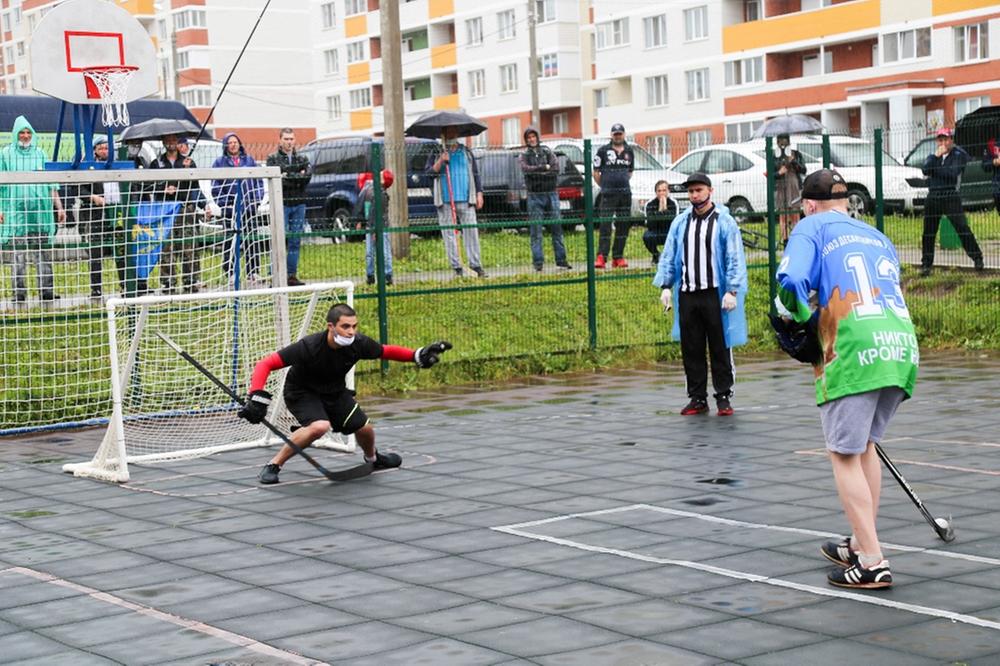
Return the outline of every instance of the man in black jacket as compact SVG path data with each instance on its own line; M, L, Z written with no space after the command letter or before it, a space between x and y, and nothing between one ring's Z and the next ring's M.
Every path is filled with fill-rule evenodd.
M307 157L297 152L295 148L295 134L291 127L281 129L279 137L280 142L277 150L266 158L266 166L278 166L282 173L282 184L286 237L288 286L299 286L304 284L297 276L301 242L301 235L304 231L306 215L306 205L305 190L312 177L312 167Z
M554 256L557 266L564 269L572 268L567 261L562 227L560 223L561 216L557 191L557 182L559 171L558 159L548 147L540 145L539 131L534 127L529 127L522 133L527 149L520 155L519 162L524 175L527 192L527 209L530 226L530 245L534 269L540 273L543 269L544 260L543 251L543 229L545 225L538 223L545 218L557 221L550 226Z
M937 150L927 157L921 169L928 178L929 193L925 204L920 275L926 276L931 273L934 261L935 242L941 217L946 214L959 237L966 254L973 260L975 269L979 271L984 269L983 254L966 220L959 191L959 186L964 169L970 158L967 152L954 144L953 131L944 127L936 132Z
M186 293L197 293L200 274L200 263L196 248L199 222L198 211L201 193L196 180L158 182L152 191L153 200L181 202L181 206L176 215L169 237L165 239L160 262L161 293L171 294L182 289ZM164 150L150 165L150 169L196 169L194 160L180 154L178 147L178 136L165 134L161 139ZM179 261L181 268L180 276L175 270Z
M634 152L625 140L625 130L622 124L616 123L611 127L611 142L600 148L594 155L593 178L601 188L600 197L600 227L598 251L594 267L604 269L611 250L612 267L623 268L629 266L623 256L630 228L631 202L631 193L630 182L635 164ZM613 248L611 242L612 226L614 226L614 241Z

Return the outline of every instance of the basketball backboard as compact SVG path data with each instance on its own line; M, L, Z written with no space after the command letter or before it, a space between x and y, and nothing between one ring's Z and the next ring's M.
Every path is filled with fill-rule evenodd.
M68 0L52 8L36 26L30 41L30 65L32 86L35 91L75 104L99 104L103 100L85 74L88 69L113 67L135 69L127 85L126 102L155 94L158 90L158 71L152 38L135 17L111 0Z

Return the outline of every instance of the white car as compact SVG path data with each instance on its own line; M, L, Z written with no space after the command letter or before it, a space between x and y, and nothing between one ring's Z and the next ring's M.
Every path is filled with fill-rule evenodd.
M706 146L689 152L674 163L671 170L687 175L697 172L705 173L712 179L715 199L727 205L733 213L742 215L763 214L767 209L767 165L764 140L757 139L747 142ZM857 217L872 213L875 188L874 152L870 142L850 137L832 136L830 140L831 166L839 171L848 183L848 208L851 215ZM921 170L900 165L890 154L883 153L883 192L886 212L895 210L910 212L922 208L927 192ZM809 173L822 167L822 140L820 136L795 136L792 146L802 153ZM683 187L672 185L671 190L682 206L686 206L686 192Z
M635 164L631 182L632 200L631 211L634 216L643 216L646 202L655 196L655 183L663 179L670 183L680 183L686 180L684 176L668 169L661 164L649 153L637 144L629 143L635 156ZM584 140L561 138L541 142L555 152L562 153L584 174ZM608 141L605 139L595 139L591 142L593 154ZM592 182L595 202L601 187Z

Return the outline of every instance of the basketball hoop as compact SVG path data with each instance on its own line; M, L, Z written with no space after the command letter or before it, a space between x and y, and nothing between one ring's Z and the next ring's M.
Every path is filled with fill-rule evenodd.
M126 102L129 83L138 67L134 66L122 65L118 66L90 67L82 70L85 79L88 99L100 99L103 111L103 124L108 127L129 125L130 120Z

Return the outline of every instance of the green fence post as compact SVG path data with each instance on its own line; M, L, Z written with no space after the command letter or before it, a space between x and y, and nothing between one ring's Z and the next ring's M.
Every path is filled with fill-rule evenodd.
M775 199L775 179L777 166L773 149L774 141L773 137L767 136L765 142L767 190L768 254L768 267L769 273L768 280L770 309L773 315L777 313L774 303L777 292L776 277L777 262L776 258L777 246L776 232L777 218Z
M829 169L831 165L831 152L829 135L825 133L822 136L822 151L823 169Z
M381 145L373 141L371 145L371 166L373 190L373 196L371 213L373 222L376 278L377 292L377 302L379 326L379 342L384 345L388 344L389 337L388 328L387 295L385 280L385 258L382 238L385 229L381 178L382 164ZM381 362L381 374L386 375L389 371L389 363L384 358Z
M874 132L874 148L875 152L874 156L875 174L875 205L876 227L883 234L885 230L884 217L883 160L883 132L882 128L876 128Z
M597 334L596 290L595 252L594 239L593 177L592 144L591 139L584 139L584 219L586 238L587 266L587 297L589 340L591 350L596 350L598 341Z

